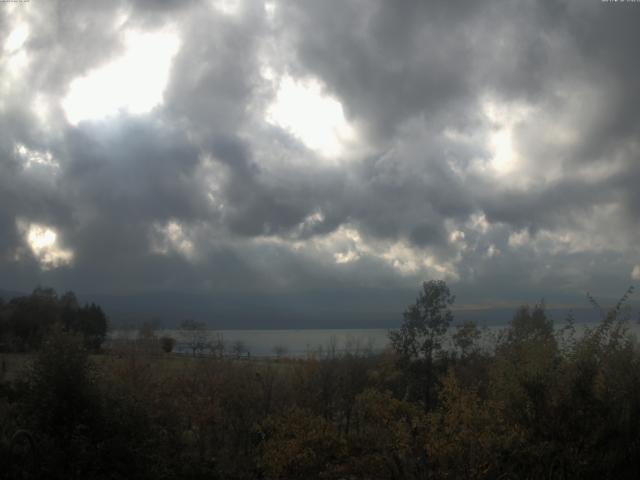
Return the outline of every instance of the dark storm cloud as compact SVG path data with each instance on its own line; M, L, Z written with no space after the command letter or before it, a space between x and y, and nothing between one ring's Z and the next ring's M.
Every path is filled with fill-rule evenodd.
M286 21L293 25L289 39L295 46L300 69L320 76L342 101L348 114L370 126L370 142L399 137L398 128L418 117L424 121L423 136L431 139L422 150L423 168L417 177L411 155L401 155L398 170L382 171L385 162L373 162L370 177L380 177L382 186L372 181L372 215L360 214L365 230L379 236L401 235L419 244L421 219L430 217L428 232L438 231L445 219L461 218L474 212L485 212L488 221L508 225L515 233L525 227L535 238L536 232L573 228L576 236L591 235L578 225L592 218L594 231L608 229L591 216L596 208L613 204L627 210L637 202L638 156L636 141L638 121L635 81L639 64L632 53L639 39L640 8L613 9L598 2L488 2L461 9L435 2L403 2L399 4L346 2L299 2L284 8ZM522 102L538 110L556 112L514 129L513 140L525 162L521 176L532 179L527 188L468 172L462 181L448 169L451 147L437 137L447 128L468 131L492 131L478 118L485 95L507 102ZM558 271L573 270L575 288L600 267L609 271L603 264L591 269L572 255L545 257L546 253L536 252L528 258L535 263L569 264ZM618 223L629 247L621 254L631 263L638 261L638 253L631 245L638 240L638 231L627 217ZM548 140L554 133L554 119L573 127L575 138L571 145L558 145ZM475 158L486 156L481 143L465 154L453 158L464 168ZM499 272L500 259L492 259L485 274L488 279ZM519 270L517 258L507 254L504 270ZM485 263L475 255L461 263L460 269ZM594 163L602 165L598 174L580 175ZM619 262L619 276L628 282L629 267ZM560 173L550 180L544 177L553 167ZM508 253L509 247L504 240L501 251ZM531 275L525 274L522 281L531 283ZM397 182L397 171L406 176ZM610 250L618 249L612 240ZM437 160L428 162L431 153ZM551 283L559 283L556 274Z
M24 48L30 64L0 91L0 279L9 286L14 277L23 285L42 279L74 288L111 291L294 287L412 285L424 276L446 275L466 292L486 290L489 278L506 297L543 286L577 292L602 286L617 274L626 281L633 266L639 263L637 215L640 210L638 146L640 92L637 88L640 6L573 1L521 2L325 1L276 2L272 18L262 1L241 1L236 12L222 12L211 2L55 2L28 6L20 18L31 26ZM169 26L177 32L180 43L161 105L141 116L121 114L71 126L61 105L71 82L124 53L126 29L154 30ZM314 78L341 103L347 120L357 126L365 152L347 151L329 162L289 132L265 121L264 112L277 93L277 83L264 77L265 65L294 78ZM72 264L41 272L20 230L20 220L55 227L61 245L75 253ZM508 173L495 173L492 163L494 137L506 124L518 164ZM17 145L35 152L50 152L58 166L26 166ZM33 107L38 96L49 100L49 116L43 121ZM0 31L8 31L14 15L0 10ZM0 68L8 71L9 53L4 51ZM488 108L506 111L492 118Z
M340 172L330 168L309 168L304 171L289 171L286 178L271 179L265 170L260 167L259 160L252 158L252 154L243 142L236 138L220 138L213 142L211 151L217 161L227 167L229 174L224 189L224 198L230 204L224 217L231 232L248 237L263 235L290 235L295 233L299 237L306 237L316 234L329 233L346 219L349 212L346 205L341 204L340 198L344 196L345 182ZM319 211L323 212L323 220L316 224L306 226L302 225L306 217Z
M213 150L215 157L230 169L230 180L225 188L225 198L230 204L227 220L228 224L232 231L241 235L252 236L278 234L300 223L306 214L308 208L304 201L298 201L302 192L291 192L287 190L290 185L278 185L275 192L260 179L261 174L260 169L250 157L250 154L241 142L230 139L222 139L214 143Z
M85 202L104 214L113 215L124 220L181 218L189 220L202 215L206 208L200 191L193 191L193 177L199 162L199 151L186 140L183 133L154 123L147 123L136 120L122 119L112 124L83 125L79 128L68 131L66 146L67 158L64 181L70 197L79 205Z
M248 2L239 19L226 17L214 11L208 3L198 2L181 23L181 50L174 61L172 78L165 94L166 110L171 117L187 121L190 130L203 136L205 142L222 134L234 134L247 117L247 110L258 87L258 52L265 30L261 3Z
M621 8L589 8L585 20L568 23L577 50L576 55L584 60L585 72L606 101L602 102L597 122L592 123L592 128L585 132L583 154L588 157L598 159L607 154L620 143L637 137L640 124L637 107L640 103L640 93L636 87L638 75L640 75L640 63L633 53L640 40L640 33L637 28L640 17L640 11L626 5Z
M320 2L307 1L283 5L283 25L291 25L291 34L302 70L310 70L321 77L343 101L349 115L356 115L366 121L374 130L375 135L392 135L398 125L408 118L428 110L430 116L436 116L466 100L469 93L468 67L473 63L472 51L464 41L460 41L465 25L462 20L471 15L475 7L451 12L441 4L430 9L425 2L402 2L396 5L385 2Z
M123 41L115 24L116 15L123 2L84 2L80 4L61 0L41 4L29 10L27 17L31 32L26 46L31 60L37 67L29 70L26 76L21 79L23 84L28 87L32 94L36 92L50 92L54 94L63 95L70 81L76 76L95 66L107 61L124 48Z

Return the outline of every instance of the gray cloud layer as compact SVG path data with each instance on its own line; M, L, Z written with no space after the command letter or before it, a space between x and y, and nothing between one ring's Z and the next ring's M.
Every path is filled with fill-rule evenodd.
M0 283L7 289L26 289L39 282L90 292L194 291L199 292L414 287L420 279L446 277L469 303L485 299L522 299L524 295L571 296L588 290L617 295L640 273L640 189L640 130L637 47L640 43L640 4L591 1L494 1L459 4L442 1L359 1L236 2L232 11L218 8L235 2L35 2L0 7L0 41L4 42L19 23L28 24L29 34L20 51L0 50ZM125 54L127 31L156 31L171 26L180 40L161 103L144 114L123 113L72 124L62 105L73 82ZM269 120L267 112L284 77L317 84L341 104L346 120L358 131L357 147L346 148L332 160L307 145L296 133ZM56 232L56 243L38 250L28 239L35 225Z

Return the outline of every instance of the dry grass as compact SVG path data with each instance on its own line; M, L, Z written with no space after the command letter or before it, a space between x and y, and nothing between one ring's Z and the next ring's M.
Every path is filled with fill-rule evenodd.
M35 356L32 354L8 353L2 353L0 356L0 381L14 381L22 379L26 374L27 369L33 360Z

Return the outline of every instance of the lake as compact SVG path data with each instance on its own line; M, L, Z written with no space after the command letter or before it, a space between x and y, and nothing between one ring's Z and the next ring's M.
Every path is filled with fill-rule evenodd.
M247 351L254 356L275 356L277 350L281 349L283 354L287 356L305 356L313 352L326 351L332 348L337 354L367 350L377 352L382 350L388 345L387 329L290 329L288 330L208 330L204 332L209 342L215 343L220 334L224 342L226 350L230 350L234 343L242 342ZM157 330L156 336L171 336L177 340L176 351L181 352L188 350L183 342L184 334L179 330ZM116 330L109 333L109 339L133 339L137 337L137 330Z
M326 352L331 349L337 354L369 351L380 352L388 346L388 329L377 329L293 329L271 330L207 330L202 333L208 342L215 343L220 335L223 340L226 351L231 351L233 344L241 341L246 350L253 356L275 356L278 349L283 356L306 356L311 353ZM184 334L181 330L167 329L155 331L158 337L166 335L177 339L176 352L187 353L188 349L184 341ZM481 342L484 346L489 348L499 333L505 326L495 326L485 327ZM135 339L138 334L136 330L115 330L109 333L109 339ZM586 324L575 324L578 334L588 327L595 327L595 322ZM637 335L640 333L640 327L634 322L629 324L630 330ZM558 321L556 328L561 329L565 324ZM450 334L455 332L455 326L449 329Z

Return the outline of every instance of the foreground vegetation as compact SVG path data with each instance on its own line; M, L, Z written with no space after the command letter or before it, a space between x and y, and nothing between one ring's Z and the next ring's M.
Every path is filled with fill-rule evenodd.
M219 358L181 358L132 350L88 356L92 345L80 329L56 322L48 327L24 375L2 375L0 383L0 462L7 478L291 479L582 478L636 478L640 473L640 349L628 329L629 313L624 307L625 296L611 311L603 312L601 324L578 335L570 318L563 328L555 328L542 305L519 308L510 324L488 349L475 324L458 324L451 335L453 297L443 282L426 282L415 303L406 310L401 328L390 334L391 348L382 355L351 354L255 362L226 360ZM447 334L453 339L454 349L443 347Z

